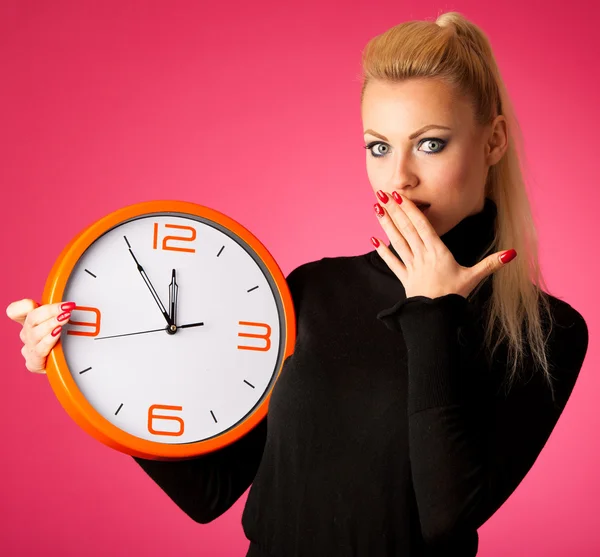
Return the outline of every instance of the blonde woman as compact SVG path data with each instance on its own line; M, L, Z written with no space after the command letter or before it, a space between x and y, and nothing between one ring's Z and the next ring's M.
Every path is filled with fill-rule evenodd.
M326 258L301 265L287 276L297 315L297 342L272 393L268 417L242 439L220 451L189 460L168 462L134 459L186 514L202 525L218 518L251 486L241 522L250 543L247 557L310 557L475 556L478 549L477 529L504 503L529 471L553 430L576 382L588 345L588 326L572 306L544 291L539 267L535 230L520 168L517 124L487 38L479 28L454 11L430 21L409 21L373 38L364 49L361 105L368 174L374 193L376 213L390 244L373 237L374 249L362 255ZM23 356L30 372L43 372L47 355L58 340L70 308L62 303L42 306L29 299L12 302L6 313L22 325Z

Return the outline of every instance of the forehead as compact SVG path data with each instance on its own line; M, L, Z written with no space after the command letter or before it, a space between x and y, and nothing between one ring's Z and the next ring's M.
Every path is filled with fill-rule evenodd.
M381 81L370 82L365 89L361 111L363 120L367 127L371 125L388 125L393 121L400 124L404 123L411 128L433 122L450 125L465 121L471 113L470 105L456 93L455 89L443 80L428 78L413 78L401 82L393 83Z

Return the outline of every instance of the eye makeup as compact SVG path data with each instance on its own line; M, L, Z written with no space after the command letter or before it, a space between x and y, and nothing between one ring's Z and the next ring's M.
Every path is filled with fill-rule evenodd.
M437 154L443 151L448 144L448 140L444 140L439 138L433 137L428 137L430 138L425 138L419 141L419 148L422 143L431 142L439 143L441 146L438 150L432 151L421 151L428 155L432 155ZM372 150L374 146L381 145L388 145L381 141L373 141L364 146L364 148L369 150L370 153L373 158L381 158L385 155L381 154L375 154Z

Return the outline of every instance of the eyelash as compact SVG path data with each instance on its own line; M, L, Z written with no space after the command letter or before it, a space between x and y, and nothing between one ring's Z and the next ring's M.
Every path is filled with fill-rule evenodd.
M448 142L443 140L439 138L429 137L431 138L423 138L419 143L419 147L423 143L429 141L435 141L440 143L442 147L438 150L433 152L423 151L426 155L433 155L438 154L444 150ZM377 155L373 154L372 149L375 145L384 144L383 142L379 141L374 141L364 146L364 148L369 150L371 157L376 158L381 158L385 155Z

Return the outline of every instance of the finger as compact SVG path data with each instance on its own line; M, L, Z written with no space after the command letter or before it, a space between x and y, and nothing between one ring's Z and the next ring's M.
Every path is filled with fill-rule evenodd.
M57 302L59 303L45 304L38 307L29 312L25 320L24 324L32 328L41 323L49 319L57 316L66 311L71 311L76 307L74 302Z
M68 322L71 315L71 311L63 311L57 316L53 316L33 327L23 327L25 342L31 346L35 346L39 343L53 331L58 327L62 327Z
M46 372L45 368L47 363L47 357L52 349L61 337L61 333L54 336L50 333L43 338L40 342L34 345L28 344L24 345L21 352L25 359L25 367L31 372L45 374Z
M390 201L383 207L378 203L374 204L375 211L382 227L386 234L402 261L403 265L404 265L412 260L414 256L408 243L404 236L399 231L396 224L392 219L391 215L387 212L386 208L396 202ZM390 257L395 257L386 245Z
M393 199L388 203L386 208L395 227L398 233L406 242L409 248L408 257L404 263L408 263L414 259L421 256L427 249L421 237L417 231L409 215L403 211L396 199L396 192L392 192ZM395 248L398 240L390 238Z
M33 310L40 305L32 299L23 299L16 301L12 302L6 309L6 313L9 318L19 323L23 324L27 315Z
M34 354L31 347L28 345L24 345L21 349L21 353L25 360L25 366L28 371L35 373L46 373L45 366L46 362L46 358L43 358Z
M403 285L405 287L408 274L405 264L399 260L387 246L379 238L373 237L376 241L372 244L378 243L375 249L379 255L397 277Z
M511 249L509 250L504 250L488 256L476 265L472 267L474 274L480 281L503 267L515 258L517 254L516 250Z
M390 211L393 219L400 224L399 229L401 233L407 237L408 242L412 249L413 243L416 249L421 250L433 251L435 247L435 242L441 241L430 221L418 207L411 200L400 194L393 192L392 196L397 203L391 204Z
M42 337L46 335L50 327L55 328L57 325L57 317L62 316L62 322L67 317L68 309L65 312L65 308L74 307L74 302L38 305L34 300L27 299L19 302L21 304L11 309L18 320L22 322L23 326L19 334L21 341L25 344L33 345L40 341ZM37 327L43 323L47 324L38 331Z
M55 319L52 318L34 327L34 330L41 331L49 331L37 343L29 342L22 347L21 352L25 359L25 366L30 372L45 374L48 355L62 336L62 326L55 323Z

